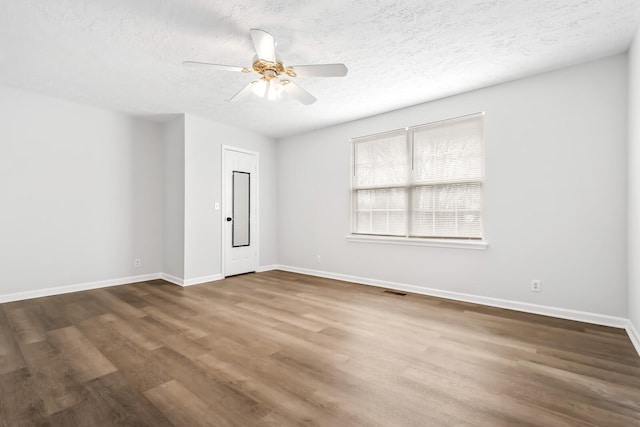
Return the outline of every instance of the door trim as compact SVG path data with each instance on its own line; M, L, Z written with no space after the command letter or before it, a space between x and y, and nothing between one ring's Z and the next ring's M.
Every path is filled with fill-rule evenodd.
M260 174L259 152L222 144L221 147L221 200L220 204L221 258L221 274L222 278L226 278L226 267L225 263L226 259L226 234L225 230L226 222L226 178L225 174L226 170L226 151L232 151L256 156L255 157L256 163L256 181L255 185L256 209L256 218L254 219L256 228L256 234L255 239L257 263L259 269L260 261L260 251L259 247L260 229Z

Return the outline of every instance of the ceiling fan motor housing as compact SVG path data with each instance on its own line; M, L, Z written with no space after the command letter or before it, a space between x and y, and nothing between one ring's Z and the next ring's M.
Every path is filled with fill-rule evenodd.
M285 68L281 61L277 61L273 62L260 59L256 59L253 64L253 70L262 75L269 78L285 73L291 77L295 77L296 75L294 71L290 68ZM274 73L272 76L270 72Z

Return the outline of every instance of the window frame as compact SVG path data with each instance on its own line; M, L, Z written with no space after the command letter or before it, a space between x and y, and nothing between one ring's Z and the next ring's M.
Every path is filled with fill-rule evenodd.
M484 227L485 219L484 199L485 177L485 152L486 142L484 136L484 112L479 112L418 125L353 138L349 139L350 159L350 184L349 188L350 208L350 231L346 239L351 242L417 246L425 246L485 250L488 246ZM355 194L359 190L366 190L367 188L355 188L356 168L356 143L382 136L401 132L405 134L407 143L407 159L409 163L409 174L413 174L413 155L414 143L413 139L414 131L426 128L473 118L481 116L483 123L481 150L482 162L481 166L482 177L478 179L450 180L430 183L418 183L410 179L405 185L370 186L371 189L382 189L403 188L406 192L406 204L405 215L406 229L404 235L398 235L355 233L357 219L355 210L356 198ZM411 204L411 197L410 192L417 187L433 187L450 184L476 182L480 184L480 231L481 237L444 237L433 236L423 237L410 235L411 224L413 211Z

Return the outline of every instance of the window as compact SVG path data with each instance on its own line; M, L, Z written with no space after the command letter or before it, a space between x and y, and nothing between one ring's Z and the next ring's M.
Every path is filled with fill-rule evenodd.
M482 240L482 223L483 145L483 114L473 115L376 135L352 139L353 159L352 196L352 235L392 236L408 238L455 239Z

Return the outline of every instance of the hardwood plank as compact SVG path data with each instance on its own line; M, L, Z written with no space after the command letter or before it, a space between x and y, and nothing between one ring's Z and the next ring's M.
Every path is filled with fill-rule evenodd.
M325 326L319 323L302 317L293 313L282 310L271 308L264 304L260 305L253 303L247 303L243 302L236 305L246 310L260 314L267 317L270 317L281 322L284 322L307 329L314 332L322 330Z
M17 342L12 331L11 327L4 310L0 310L0 375L14 371L25 367L25 362Z
M184 334L189 337L195 339L204 337L208 335L208 332L194 322L190 322L167 314L166 312L155 307L146 307L144 310L148 315L172 330L179 334Z
M129 304L110 292L106 289L91 290L91 295L97 299L103 306L107 308L107 313L112 313L123 319L142 317L146 315L143 311Z
M49 339L60 352L67 363L75 372L75 376L79 382L85 382L116 371L115 366L96 349L86 337L74 326L63 328L47 332Z
M36 392L36 383L27 368L23 368L0 375L0 413L0 425L13 426L31 425L35 422L43 419L46 415L43 403Z
M152 330L145 321L147 319L138 319L126 321L112 314L107 314L99 317L99 321L107 324L116 333L130 342L144 350L154 350L162 346L161 340L154 337L161 335Z
M207 323L213 332L206 337L196 340L204 347L210 349L219 347L218 339L227 337L245 347L248 354L262 356L267 356L281 350L282 346L276 341L269 338L250 329L244 328L234 322L222 320L216 317L209 316L203 321Z
M141 394L127 384L126 379L117 372L92 380L86 384L87 394L81 402L51 416L51 420L54 425L104 426L117 425L127 425L172 426L171 422L153 405Z
M154 360L174 378L188 379L188 383L183 383L192 393L201 399L218 414L226 420L230 422L235 419L240 421L245 420L241 424L246 425L265 415L268 411L232 383L223 380L215 376L196 360L192 360L172 350L162 348L152 352L150 357Z
M7 311L7 317L16 338L20 344L27 344L46 340L46 331L43 324L40 320L37 312L38 308L37 306L31 306Z
M506 425L555 426L569 427L578 426L594 426L590 423L579 421L561 413L557 413L534 405L528 402L514 398L508 393L501 391L495 392L478 385L469 383L463 378L457 378L449 372L425 371L409 368L401 376L416 393L432 396L448 405L453 404L454 408L463 407L467 409L455 417L466 417L465 422L475 425ZM441 411L436 405L434 411ZM448 423L445 418L441 423Z
M277 328L265 326L259 323L251 323L246 317L238 316L234 320L248 329L252 329L272 341L281 344L283 352L301 355L302 357L307 356L321 363L339 363L348 359L349 357L334 350L335 349L326 348L306 340L287 333L279 331ZM231 320L233 315L229 313L223 313L221 309L217 314Z
M66 317L63 311L63 305L59 303L56 297L40 298L33 301L38 301L39 314L39 318L43 323L45 330L49 330L58 329L72 325L71 321Z
M335 408L329 408L325 405L310 401L311 391L306 392L299 392L306 387L304 377L300 380L296 380L291 377L284 379L270 380L268 376L256 375L256 366L250 362L261 363L253 358L249 363L246 358L230 359L223 360L219 359L219 355L207 354L199 359L208 367L235 387L239 387L244 393L256 401L268 406L280 416L284 416L296 425L366 425L353 419L353 415L339 407ZM269 365L275 369L270 369L271 375L275 376L286 371L287 367L283 365Z
M158 408L162 411L167 418L176 426L210 427L225 426L230 426L235 425L230 421L222 418L197 396L176 380L172 380L168 382L145 392L145 396Z
M118 370L131 386L140 391L145 391L168 381L172 378L153 361L149 359L147 350L133 342L127 336L123 336L118 329L113 327L113 322L107 321L101 316L82 323L78 327L92 343ZM147 339L151 340L157 335L149 334ZM147 319L141 318L138 325ZM139 331L148 330L142 327Z
M66 362L61 352L48 341L42 341L23 346L23 348L29 371L33 377L35 391L43 403L46 415L50 415L70 407L82 400L84 391L83 386L77 379L76 373Z

